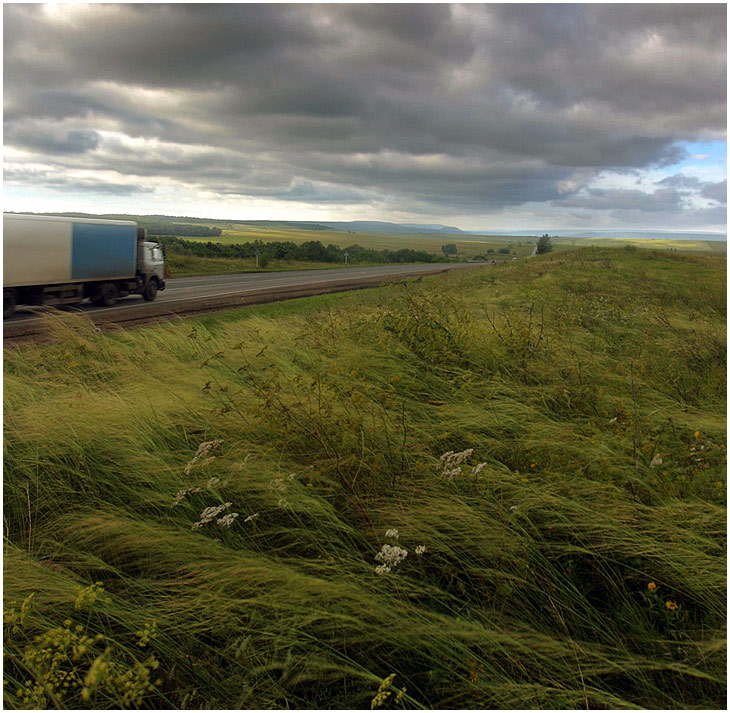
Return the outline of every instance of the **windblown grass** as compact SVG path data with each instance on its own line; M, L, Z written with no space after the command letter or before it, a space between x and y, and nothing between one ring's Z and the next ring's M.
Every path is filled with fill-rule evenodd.
M723 261L638 251L585 249L370 291L311 301L278 316L260 309L104 336L76 315L51 316L55 344L5 350L5 703L7 707L321 708L722 708L725 700L726 482L725 274ZM407 557L379 576L376 557L384 545L406 549ZM441 478L441 454L471 450L457 475ZM194 530L208 507L220 512Z

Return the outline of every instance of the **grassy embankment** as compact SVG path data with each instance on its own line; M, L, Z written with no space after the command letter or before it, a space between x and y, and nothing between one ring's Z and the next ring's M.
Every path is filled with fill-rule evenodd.
M724 260L635 251L584 249L369 291L304 300L104 336L76 315L52 319L58 343L5 350L5 706L279 708L427 707L432 708L723 708L725 703L726 531L725 509L726 317ZM379 575L377 555L385 545L407 549L406 558ZM459 473L444 474L443 453L471 451ZM206 508L221 508L198 528Z

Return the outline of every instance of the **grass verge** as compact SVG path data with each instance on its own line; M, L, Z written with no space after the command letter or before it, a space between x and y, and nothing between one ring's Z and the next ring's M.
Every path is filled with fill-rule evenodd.
M370 291L299 301L290 310L273 306L102 336L83 318L58 314L48 319L58 338L52 345L6 349L4 362L5 698L6 707L286 708L637 708L721 708L725 700L726 486L725 270L723 260L626 250L583 249Z

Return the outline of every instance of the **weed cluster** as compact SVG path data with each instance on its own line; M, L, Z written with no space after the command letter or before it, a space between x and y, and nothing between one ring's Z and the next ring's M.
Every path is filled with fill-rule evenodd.
M4 668L4 700L15 708L76 708L118 706L126 708L138 708L150 701L155 688L162 684L162 680L153 676L160 663L152 654L142 661L134 654L127 654L101 633L89 633L97 599L104 591L103 585L98 582L85 588L80 588L74 606L75 611L88 611L86 624L80 624L67 617L59 626L33 614L31 603L35 593L28 594L17 614L12 602L7 602L4 615L4 643L6 664ZM153 621L137 632L137 646L144 649L156 635L156 625Z

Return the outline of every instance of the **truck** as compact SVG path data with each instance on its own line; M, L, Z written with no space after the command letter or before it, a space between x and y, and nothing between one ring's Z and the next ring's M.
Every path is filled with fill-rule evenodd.
M140 294L146 302L154 300L159 290L164 290L167 271L162 247L158 242L148 240L146 230L132 221L3 213L3 232L4 318L11 316L18 305L63 305L76 304L88 299L100 306L112 306L121 298L131 294Z

